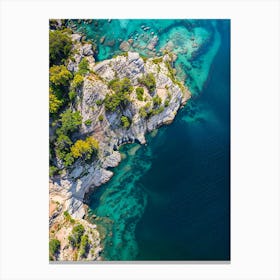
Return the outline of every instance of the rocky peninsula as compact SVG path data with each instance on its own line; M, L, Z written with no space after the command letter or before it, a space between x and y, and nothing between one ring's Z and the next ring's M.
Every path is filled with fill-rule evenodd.
M116 167L121 162L121 156L118 150L120 146L129 143L138 142L142 144L146 143L145 134L165 124L170 124L174 119L179 109L186 104L191 95L189 91L176 77L173 67L176 56L171 52L167 52L162 56L147 58L142 57L136 52L127 51L113 58L99 62L95 62L94 55L94 49L91 43L84 41L81 34L73 33L68 35L71 39L71 57L66 58L64 64L73 79L70 83L69 91L75 93L70 96L69 104L60 106L61 120L50 115L50 141L54 142L53 146L56 152L52 160L55 164L55 172L50 175L49 186L49 224L50 240L58 240L59 245L53 244L54 249L51 260L101 260L100 253L102 249L100 234L95 225L86 220L87 207L85 203L85 198L87 194L108 181L113 175L111 168ZM79 113L80 121L76 130L71 131L71 140L63 140L63 149L67 142L72 155L70 163L61 159L58 152L60 145L54 139L63 126L63 115L68 110ZM76 149L78 144L92 144L94 152L89 154ZM54 77L50 76L51 84L56 86ZM121 43L121 49L125 44ZM81 69L87 69L83 73ZM87 65L83 68L81 64Z

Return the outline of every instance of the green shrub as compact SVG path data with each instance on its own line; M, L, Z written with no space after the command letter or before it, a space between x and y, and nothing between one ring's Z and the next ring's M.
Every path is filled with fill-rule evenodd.
M167 98L164 103L164 106L167 107L168 107L170 102Z
M108 84L109 88L111 88L116 94L121 93L126 93L130 94L132 92L133 88L129 79L127 78L123 78L122 80L116 79L111 80Z
M136 90L136 94L137 98L139 101L143 101L143 99L144 89L141 87L137 87Z
M92 120L89 119L84 122L84 123L86 126L90 126L92 124Z
M76 131L81 124L82 122L82 118L79 112L78 111L74 112L73 112L69 109L68 109L60 115L60 119L58 121L59 128L56 129L56 137L57 137L53 145L54 145L55 154L58 158L62 160L65 167L70 166L74 163L74 158L70 150L72 143L71 138L70 140L71 134L72 132Z
M73 88L74 89L76 89L82 85L84 80L82 75L81 75L77 73L77 75L76 73L72 82L71 85Z
M56 30L54 31L49 31L49 57L50 65L57 64L61 64L69 55L72 47L72 43L71 38L66 30Z
M142 58L145 63L148 59L147 57L141 56L141 58Z
M71 216L68 211L64 211L64 214L63 212L66 221L70 222L72 224L76 223L75 222L75 221Z
M112 112L116 111L116 110L121 103L121 102L123 98L120 97L116 94L107 94L105 97L105 107L106 111L110 111Z
M84 226L80 224L78 225L73 228L70 236L68 236L69 243L74 247L79 247L81 240L82 237L85 231L84 227L82 227Z
M69 95L69 98L71 101L74 100L77 95L77 92L72 90L73 91L70 91L68 95Z
M153 59L153 63L157 64L162 62L163 60L163 58L161 57L157 58L155 58Z
M147 102L144 106L145 109L148 110L151 108L152 104L151 102Z
M96 105L100 106L104 103L103 102L102 100L96 100Z
M122 125L124 128L128 128L130 126L130 122L128 118L129 117L123 116L122 115L121 120Z
M61 151L66 150L72 145L72 141L71 140L67 135L63 134L59 134L58 138L57 139L55 144L56 148L60 150Z
M79 111L73 112L72 113L71 109L68 109L60 115L61 117L60 119L61 125L57 132L58 135L62 134L66 135L70 132L73 132L78 129L78 128L82 123L82 116L81 116Z
M68 154L70 146L72 145L72 141L71 140L68 136L63 134L59 134L58 138L56 139L55 146L55 152L57 157L63 161L65 166L69 166L70 164L71 158L70 160ZM73 164L73 161L72 162Z
M78 67L78 74L84 75L88 73L89 71L89 64L86 58L83 58L79 64Z
M51 89L50 88L49 99L49 112L52 114L58 113L57 112L62 105L63 103L63 101L59 100L55 94L53 94L53 90Z
M51 83L57 86L67 86L69 83L70 79L72 79L72 73L63 65L53 65L49 70L49 78Z
M176 79L174 72L174 70L169 62L166 61L165 64L168 69L169 73L168 76L172 81L173 83L178 85L182 92L183 90L184 92L184 87L181 82Z
M147 113L145 108L143 107L142 106L139 110L139 114L142 118L146 118L148 114Z
M115 112L118 107L122 107L123 108L127 105L130 100L128 95L132 92L133 88L129 79L127 78L121 79L123 80L115 79L113 80L108 83L109 88L110 88L116 93L112 94L107 94L104 101L105 105L105 109L108 111Z
M156 109L152 109L149 113L149 114L147 115L152 116L159 114L164 111L164 107L162 106L161 106L160 107Z
M163 112L164 111L164 107L162 106L161 106L157 109L156 110L156 114L159 114Z
M148 73L150 74L147 74L141 78L138 78L138 82L143 85L146 86L149 92L149 93L153 93L155 91L156 87L156 81L154 75L152 73Z
M89 244L88 235L83 235L81 239L80 248L80 256L82 257L86 257L87 254L89 249Z
M57 174L59 169L55 166L50 166L49 169L49 176L52 177Z
M71 146L71 152L73 157L76 158L90 159L93 153L97 153L99 147L99 143L98 142L95 138L91 137L88 137L84 140L77 140L73 146Z
M64 156L63 160L63 164L64 162L65 167L71 166L74 162L75 161L73 155L71 153L68 153Z
M56 239L51 239L49 242L49 252L51 257L53 257L57 255L59 251L60 247L60 241Z
M155 106L159 106L161 104L162 100L158 95L157 95L153 97L153 102Z
M104 116L103 115L99 115L98 119L99 121L103 121L104 120Z
M61 100L64 101L62 100L63 98L64 96L65 98L65 91L66 87L64 86L56 86L55 84L51 83L50 84L50 94L51 92L56 95L57 98Z

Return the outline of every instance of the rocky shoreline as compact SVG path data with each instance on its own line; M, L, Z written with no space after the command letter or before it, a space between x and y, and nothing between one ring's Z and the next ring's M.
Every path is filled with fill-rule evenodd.
M135 52L128 52L111 59L96 63L93 56L94 52L90 43L82 42L81 34L72 34L73 47L75 51L74 57L68 61L67 68L73 73L77 72L79 64L84 57L88 62L90 71L84 79L82 87L79 91L72 109L80 112L83 122L79 131L79 135L93 136L99 143L98 155L91 163L78 160L70 168L66 169L61 165L62 170L61 174L50 178L49 186L50 206L49 221L50 237L55 237L61 242L61 248L56 260L101 260L100 254L102 250L100 235L95 225L90 223L86 220L87 208L84 203L85 197L96 188L109 181L113 174L108 168L116 167L121 162L121 156L118 150L120 146L129 143L138 142L142 144L146 143L145 134L165 124L170 124L174 119L178 110L185 105L191 94L174 76L174 72L170 66L176 58L172 53L167 53L161 57L145 59ZM120 111L108 112L104 105L105 96L113 92L108 85L112 80L128 78L133 86L133 90L130 96L130 102L128 106ZM76 223L81 223L90 239L87 257L82 257L70 246L67 238ZM136 92L136 88L140 86L139 80L150 73L155 79L155 90L151 93L144 85L143 100L138 100ZM141 115L142 108L152 111L155 96L159 97L160 103L157 108L148 118ZM132 122L128 128L121 127L121 116L125 116ZM156 44L156 38L152 43Z

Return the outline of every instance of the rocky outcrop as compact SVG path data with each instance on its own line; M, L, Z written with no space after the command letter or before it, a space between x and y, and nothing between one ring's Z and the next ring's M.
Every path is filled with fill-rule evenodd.
M126 41L124 41L120 44L119 49L125 52L129 50L130 48L130 43Z
M77 71L78 64L82 57L86 57L90 63L91 72L85 77L82 89L75 104L75 110L80 111L83 119L83 124L79 132L82 135L91 135L99 141L99 148L98 155L93 162L89 163L76 161L71 170L67 170L58 178L50 181L50 197L54 200L56 196L60 196L63 211L67 211L73 217L78 220L83 220L87 211L84 206L84 198L87 193L97 187L107 182L113 176L113 172L107 169L117 166L121 160L121 156L118 150L118 146L136 141L142 144L146 143L145 134L157 128L162 125L171 123L180 107L184 105L190 97L190 92L175 79L173 73L170 73L170 68L168 64L171 59L168 54L156 61L152 58L144 61L138 53L131 52L95 64L92 56L90 46L80 44L80 39L76 34L72 37L76 42L77 54L74 61L69 62L68 69L73 72ZM120 79L129 78L134 88L130 96L130 102L125 109L112 112L106 111L103 102L107 94L113 94L112 90L108 87L108 82L116 78ZM159 96L161 100L160 109L156 113L145 119L140 113L142 107L146 106L147 110L153 110L153 96ZM155 78L156 83L154 92L150 93L146 87L139 84L139 79L148 74L152 74ZM121 126L121 116L129 117L131 124L129 128L125 128ZM136 89L140 85L144 90L143 99L141 101L137 99ZM90 125L84 124L85 120L92 120ZM151 44L151 48L157 43L157 38ZM149 109L147 104L151 104ZM49 223L54 223L54 219Z
M152 50L150 51L154 50L158 42L158 37L156 36L154 36L149 42L147 46L147 49Z
M96 228L96 225L92 224L87 221L83 219L74 219L69 215L67 211L67 206L58 192L57 196L52 196L50 199L50 214L49 212L50 220L50 240L55 239L59 240L60 244L60 249L58 253L53 260L60 261L60 260L64 261L89 260L101 260L100 254L102 250L101 241L99 233ZM85 256L81 256L79 248L72 247L69 243L68 237L71 235L73 228L78 225L82 225L84 229L84 235L88 236L87 253Z
M169 55L165 55L160 63L154 63L152 58L144 62L138 53L128 52L127 56L119 56L115 58L98 63L93 68L94 74L89 74L85 79L81 95L75 109L80 111L84 121L89 120L93 122L88 126L83 124L81 130L81 134L92 135L99 141L99 153L98 158L90 164L76 162L71 171L66 173L58 182L54 182L54 185L59 185L67 192L68 198L66 202L67 208L70 214L77 218L83 218L85 214L83 207L83 198L88 191L107 182L113 175L112 171L108 171L107 168L117 166L121 159L120 155L116 148L123 144L137 141L143 144L146 142L145 138L145 134L157 128L162 125L171 123L180 107L185 104L190 95L189 91L172 81L166 62L170 60ZM156 80L156 89L154 94L160 96L163 105L168 99L168 106L161 105L163 108L161 112L146 119L140 116L139 109L149 102L152 102L152 97L144 86L144 96L146 101L138 101L134 89L131 95L131 101L128 107L122 112L118 112L109 113L105 111L104 105L96 105L97 100L104 101L106 94L111 94L111 91L106 83L115 78L121 79L125 77L129 78L134 87L140 86L137 79L148 73L152 73ZM120 118L123 114L131 119L131 125L127 130L121 126ZM98 119L101 115L105 118L101 121Z
M72 72L78 71L78 66L82 59L86 57L91 65L95 62L93 55L94 53L92 44L88 42L82 42L82 35L77 33L75 33L71 35L71 36L73 43L73 50L75 54L74 54L72 58L68 60L67 67L68 70Z

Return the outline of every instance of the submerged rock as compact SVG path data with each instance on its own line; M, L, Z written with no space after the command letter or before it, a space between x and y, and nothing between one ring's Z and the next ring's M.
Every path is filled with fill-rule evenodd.
M149 42L147 46L147 49L152 50L150 51L154 50L156 45L157 45L158 41L158 37L156 36L154 36Z
M130 49L130 45L129 42L125 41L124 41L120 44L119 49L125 52L129 50Z
M113 39L111 40L106 40L106 41L105 45L108 46L113 47L115 44L115 40Z
M100 39L100 44L103 44L105 40L105 36L102 36Z

